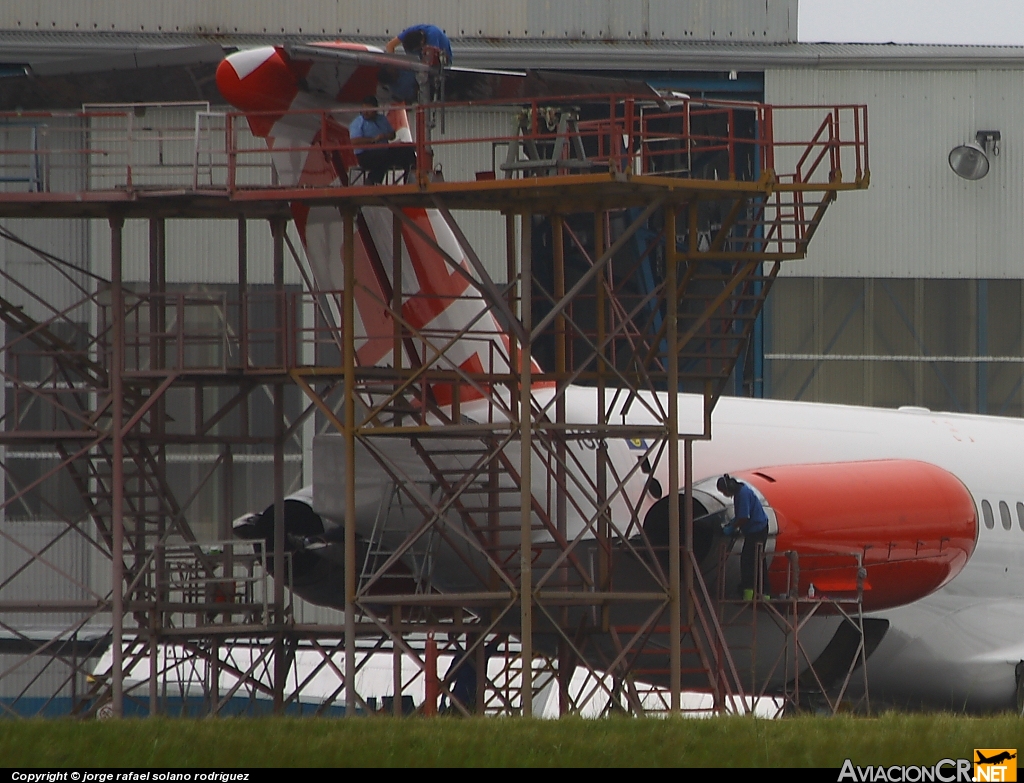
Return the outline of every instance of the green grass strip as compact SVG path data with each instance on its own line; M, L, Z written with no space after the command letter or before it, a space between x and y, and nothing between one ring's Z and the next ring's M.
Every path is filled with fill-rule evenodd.
M1024 749L1024 721L1012 716L977 718L938 714L890 714L875 718L842 717L828 718L802 717L773 721L731 717L702 720L566 719L555 721L507 719L265 719L76 721L0 720L0 759L9 767L54 767L87 766L204 768L218 767L427 766L811 766L840 767L847 756L857 765L931 765L943 758L970 758L975 747Z

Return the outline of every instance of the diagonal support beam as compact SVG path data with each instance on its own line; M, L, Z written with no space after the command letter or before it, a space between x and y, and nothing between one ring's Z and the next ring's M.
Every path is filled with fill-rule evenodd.
M491 307L498 307L504 314L511 315L507 304L492 282L496 298L491 298L492 294L487 288L485 284L471 276L460 262L454 258L438 244L436 240L428 234L400 208L388 205L393 214L407 227L434 250L440 254L456 273L463 277L471 286L480 292ZM526 339L526 334L517 318L511 317L508 326L520 340ZM491 279L488 274L487 280Z
M585 288L605 267L619 250L630 240L637 230L643 226L654 212L662 206L668 196L662 196L647 206L641 214L623 233L616 242L597 258L591 267L566 294L533 328L530 334L530 341L536 340L546 329Z
M464 233L447 208L438 197L434 195L433 200L435 206L455 236L457 241L479 277L485 293L494 307L503 315L513 331L520 340L525 338L525 331L512 311L507 300L502 294L475 252Z

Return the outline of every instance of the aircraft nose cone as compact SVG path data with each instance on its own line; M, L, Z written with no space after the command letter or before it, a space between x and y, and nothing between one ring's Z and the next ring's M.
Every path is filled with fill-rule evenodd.
M932 464L909 460L876 461L786 466L742 473L741 478L759 489L777 514L779 530L769 571L773 594L792 590L792 558L780 557L783 552L796 552L799 562L798 589L803 596L813 582L817 595L853 596L862 585L864 610L871 611L895 607L916 601L945 585L962 570L975 549L979 531L974 501L965 486L954 475ZM857 556L864 570L858 575Z

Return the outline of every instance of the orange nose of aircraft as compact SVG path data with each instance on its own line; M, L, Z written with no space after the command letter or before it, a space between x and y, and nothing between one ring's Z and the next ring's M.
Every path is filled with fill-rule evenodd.
M760 491L776 513L779 522L774 556L768 570L772 594L783 594L798 588L800 596L807 595L813 583L816 595L852 598L862 588L865 611L890 608L915 601L939 589L963 569L977 543L978 527L974 501L965 486L952 474L931 464L907 460L874 461L784 466L745 472L737 475ZM784 552L797 552L797 558L782 556Z

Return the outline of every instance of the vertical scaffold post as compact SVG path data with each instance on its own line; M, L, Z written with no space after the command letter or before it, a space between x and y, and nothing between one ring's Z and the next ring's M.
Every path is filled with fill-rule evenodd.
M166 219L160 219L157 224L156 250L157 254L156 274L157 278L156 291L160 296L160 306L156 308L155 333L158 337L151 359L151 367L168 368L166 331L167 333L167 286ZM157 500L158 516L156 530L156 540L161 543L154 550L156 598L158 604L167 603L169 596L169 584L163 543L171 520L169 510L162 500ZM160 443L157 452L157 469L162 481L166 482L167 470L167 448L163 438L166 430L166 398L160 398L153 407L151 432ZM165 622L163 613L156 613L156 623L162 629ZM156 691L157 683L154 677L150 685ZM151 674L157 669L151 669Z
M109 221L111 232L111 300L110 305L112 354L109 374L112 399L112 422L111 426L112 452L111 480L112 484L112 564L111 577L112 599L112 625L111 706L115 717L123 717L123 643L124 601L124 491L123 392L124 348L124 316L122 274L122 232L124 221L121 216L110 216Z
M402 704L403 683L402 670L402 661L403 655L400 643L401 637L401 629L402 613L400 605L395 605L392 609L392 616L391 620L393 629L392 633L399 638L393 641L392 677L393 681L393 715L398 717L403 715Z
M597 210L594 214L594 258L597 262L597 273L594 278L595 303L594 308L597 332L597 423L600 433L597 437L597 474L594 478L597 491L597 509L603 507L608 495L608 452L606 427L608 423L607 377L609 363L604 359L607 348L604 343L607 330L606 322L605 275L606 264L598 263L608 245L604 227L605 211ZM599 594L608 591L611 580L611 553L610 527L607 510L598 512L597 525L597 587ZM601 630L607 632L610 619L610 608L606 602L601 605Z
M393 366L396 372L400 372L402 368L402 352L403 330L400 316L402 312L403 298L402 263L402 223L398 214L392 214L392 301L391 305L393 314ZM397 420L396 424L400 426L401 422Z
M518 312L517 291L516 281L517 277L516 230L515 225L516 215L510 212L505 214L506 228L505 236L506 240L506 269L508 285L508 291L507 295L510 311L513 315ZM509 358L510 374L514 379L517 363L518 349L516 337L510 334L509 347ZM515 407L517 403L515 396L515 385L514 380L510 384L510 393L511 407Z
M521 445L521 486L520 501L521 509L520 550L521 656L522 661L521 680L521 705L523 718L533 716L532 626L532 482L532 413L531 396L532 344L528 337L522 342L521 355L520 409L519 413ZM522 216L520 286L520 316L524 334L529 335L532 329L532 214L525 212Z
M608 265L599 263L608 246L605 228L606 212L597 209L594 213L594 248L593 257L597 263L595 279L595 307L597 358L596 364L597 380L597 423L601 431L597 438L598 446L596 456L596 506L600 509L605 505L607 498L607 430L608 419L607 402L607 376L610 365L605 359L607 348L605 344L607 328L606 321L606 269ZM610 591L611 569L610 554L611 548L609 515L606 508L599 511L596 525L598 544L598 589L603 593ZM600 625L602 632L608 632L610 622L610 605L606 602L601 605Z
M357 698L355 684L356 657L355 636L356 562L355 446L355 359L354 332L354 289L355 285L354 264L354 213L349 209L343 212L344 272L343 312L343 338L345 485L345 510L344 525L345 547L345 596L344 619L345 651L345 716L354 716Z
M234 490L234 471L233 450L230 443L224 443L222 447L223 464L221 468L223 477L221 519L218 529L218 538L222 541L230 541L232 537L232 522L235 517ZM234 576L234 554L232 546L228 543L221 554L221 574L223 581L217 584L220 596L227 603L233 603L235 599ZM221 670L220 648L221 638L215 635L211 639L210 693L209 697L210 715L216 715L220 697L219 683ZM233 620L232 614L218 616L218 621L224 624L230 624ZM229 316L225 312L225 320Z
M684 448L684 480L683 529L684 533L683 546L688 555L683 565L684 585L687 598L687 625L692 628L695 620L694 607L694 561L692 556L693 548L693 473L692 450L693 441L692 437L686 437L683 442Z
M556 525L559 533L564 539L567 529L567 479L566 462L568 454L564 433L556 439L556 483L560 490L556 496ZM564 240L564 219L562 215L556 214L551 216L554 281L553 290L555 301L561 301L565 295ZM569 644L564 636L559 639L558 658L559 716L567 714L571 710L570 686L574 668ZM563 385L567 367L566 322L563 310L555 317L555 369L559 385ZM561 392L556 398L556 423L563 428L566 421L565 393ZM563 566L560 570L559 585L563 590L568 590L568 568ZM560 621L564 629L568 627L568 607L562 607Z
M424 716L432 717L437 715L440 686L438 675L438 649L436 640L433 632L428 632L426 637L424 653L425 671L425 698L423 708Z
M692 448L692 436L684 439L684 516L683 524L684 536L683 547L687 554L684 564L684 584L687 600L687 623L695 645L700 643L692 626L695 620L694 609L694 580L692 551L693 543ZM697 256L699 249L698 226L698 202L693 200L688 204L687 235L687 250L686 261L689 269L689 265L699 263ZM704 436L710 436L710 416L713 403L708 397L706 386L704 402ZM716 664L715 679L715 709L720 708L718 696L721 682L721 667ZM672 243L674 249L675 241L673 236ZM678 395L678 386L675 391Z
M239 216L237 223L237 273L238 317L237 332L239 336L239 365L243 371L249 367L248 268L247 238L248 232L248 224L245 216ZM239 436L244 439L250 435L249 395L245 392L239 402ZM230 548L226 565L227 572L231 574L231 551Z
M273 464L274 504L274 620L276 627L274 642L274 714L282 714L284 709L284 688L287 675L287 663L284 639L284 622L286 566L285 558L284 465L284 388L281 382L275 382L273 388L274 426ZM284 362L284 331L285 327L283 267L284 261L284 240L285 222L279 218L273 218L271 222L273 245L273 263L275 318L275 363L280 367Z
M681 664L681 607L680 584L679 489L678 368L678 307L676 298L678 263L675 244L676 226L675 205L667 205L664 212L665 234L665 292L667 328L667 411L668 497L669 564L670 692L670 710L672 715L680 714Z
M238 317L238 331L240 342L240 361L243 369L247 368L249 362L248 339L249 335L248 316L247 246L247 222L245 217L239 217L237 228L237 267L239 312ZM242 418L242 430L241 435L248 436L248 394L240 402L240 414Z
M166 290L166 226L164 218L151 218L149 222L149 290L150 294L149 317L150 342L149 347L151 371L165 369L164 357L162 351L166 301L163 296ZM162 599L161 586L164 582L163 575L163 551L164 515L161 501L158 497L152 506L157 517L156 544L154 548L154 603L149 619L149 653L150 675L148 686L149 716L156 717L159 713L159 701L158 678L159 664L158 656L160 633L162 622L159 607ZM160 443L164 430L164 400L158 400L152 409L150 430L155 439ZM164 446L158 446L158 465L162 476L166 475L164 471L166 452ZM151 394L156 394L160 382L154 380L151 385Z

